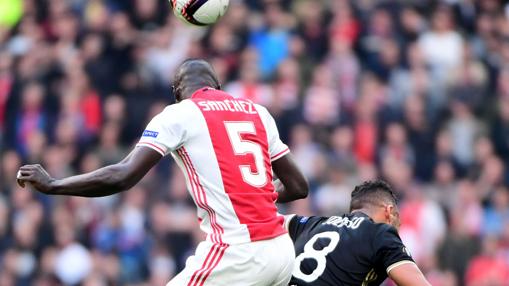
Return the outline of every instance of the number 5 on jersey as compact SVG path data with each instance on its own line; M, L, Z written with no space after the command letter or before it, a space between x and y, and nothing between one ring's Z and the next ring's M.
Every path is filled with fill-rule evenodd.
M226 130L235 155L244 155L251 154L253 155L257 172L256 173L252 171L250 165L241 165L239 166L242 177L245 182L255 187L264 187L267 183L267 177L263 153L261 146L255 142L243 139L242 134L256 134L256 129L253 122L245 121L240 122L224 122L225 128Z
M316 234L305 244L304 250L300 255L296 257L294 269L293 276L308 283L314 281L324 273L326 266L326 256L333 251L337 246L340 240L340 236L338 232L330 231ZM317 263L316 267L311 274L307 274L303 273L301 269L301 262L306 259L314 259ZM320 238L324 238L330 240L327 246L320 250L314 249L314 245Z

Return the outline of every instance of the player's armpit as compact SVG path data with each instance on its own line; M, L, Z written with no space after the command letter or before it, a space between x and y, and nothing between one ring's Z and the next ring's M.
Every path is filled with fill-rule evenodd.
M412 261L402 261L395 263L387 268L388 276L399 286L431 286L415 263Z

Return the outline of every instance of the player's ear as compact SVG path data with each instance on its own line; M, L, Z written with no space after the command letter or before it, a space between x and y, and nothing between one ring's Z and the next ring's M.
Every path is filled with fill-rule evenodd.
M390 204L386 206L385 211L386 212L385 214L387 222L393 226L397 229L399 229L400 223L398 210L397 210L396 206Z
M390 224L392 221L392 214L394 206L393 206L389 204L387 205L385 205L384 211L384 215L386 222Z
M180 89L177 85L173 84L175 85L172 85L172 92L175 98L175 100L177 103L181 101L180 93Z

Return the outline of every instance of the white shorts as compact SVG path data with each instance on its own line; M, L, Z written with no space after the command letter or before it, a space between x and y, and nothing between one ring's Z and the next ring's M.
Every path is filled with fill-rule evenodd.
M277 286L288 285L294 265L295 254L293 244L288 234L285 234L278 237L271 239L236 245L224 246L207 241L201 242L196 249L195 255L188 258L185 269L172 279L166 286L199 286L203 285L210 286Z

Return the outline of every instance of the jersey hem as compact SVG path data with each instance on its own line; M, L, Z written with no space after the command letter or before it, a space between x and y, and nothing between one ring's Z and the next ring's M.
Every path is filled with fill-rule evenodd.
M214 242L211 238L211 233L207 233L205 240L205 241L209 242L213 244L226 244L230 246L243 244L255 242L259 241L270 240L286 234L290 233L284 229L282 229L282 231L274 233L269 235L259 236L252 238L248 240L244 240L228 239L223 233L221 237L222 238L222 242Z
M388 275L390 271L397 267L405 264L409 264L410 263L415 264L415 262L410 260L402 260L404 261L400 261L392 264L388 267L387 267L386 271Z
M285 229L281 229L283 230L269 235L261 236L253 238L252 238L250 242L254 242L258 241L274 239L275 238L288 233Z

